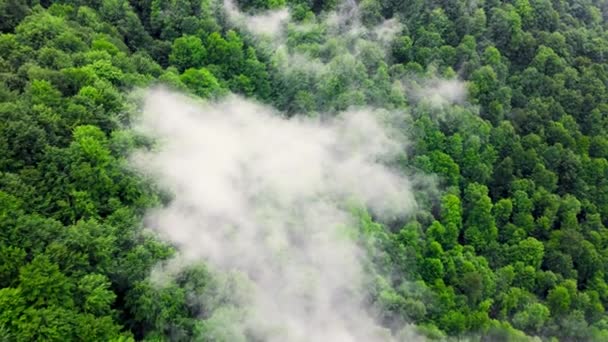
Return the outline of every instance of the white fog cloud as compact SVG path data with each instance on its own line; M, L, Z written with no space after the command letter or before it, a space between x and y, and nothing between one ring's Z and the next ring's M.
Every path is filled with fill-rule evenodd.
M446 106L457 104L463 104L467 97L466 83L456 79L448 80L444 79L432 78L417 82L407 81L405 86L409 95L416 101L430 104L434 106Z
M259 14L251 15L241 12L233 0L224 0L223 4L229 19L235 25L244 27L251 32L257 35L266 36L274 39L282 33L284 24L290 19L289 10L285 8L267 11Z
M327 122L302 117L284 118L268 107L234 96L218 102L196 102L183 96L156 89L146 94L144 111L134 130L158 138L158 146L152 151L140 151L132 157L134 165L176 196L169 205L149 213L145 222L165 239L178 246L181 259L168 267L203 261L218 271L241 271L250 281L249 299L241 304L248 314L231 324L231 328L266 341L392 341L388 331L378 326L363 305L363 281L362 262L365 256L350 236L356 231L346 203L355 201L370 208L379 216L407 215L415 206L409 180L382 164L403 150L403 141L383 124L382 113L370 110L348 111Z

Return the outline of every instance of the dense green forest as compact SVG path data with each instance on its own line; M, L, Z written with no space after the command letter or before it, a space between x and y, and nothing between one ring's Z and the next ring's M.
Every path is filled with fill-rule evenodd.
M238 0L238 6L248 13L288 7L291 15L284 49L309 56L327 66L322 72L310 72L303 68L284 68L284 56L269 49L269 43L230 23L221 2L210 0L0 0L0 339L4 341L158 341L225 341L207 310L189 300L191 295L221 286L204 264L188 267L167 287L154 287L149 278L152 267L176 254L176 249L143 229L142 218L147 209L168 202L170 197L128 167L129 151L151 142L126 130L139 104L131 96L133 90L159 84L204 98L220 98L232 92L269 104L288 115L334 114L351 106L367 105L408 112L412 123L403 128L413 142L397 167L437 176L437 191L419 191L417 212L410 220L379 223L363 212L359 221L374 261L375 283L369 290L370 305L377 309L380 323L396 331L395 322L414 324L419 334L431 340L468 339L479 341L608 341L608 142L608 2L600 0L411 0L359 0L357 18L368 29L390 19L402 25L389 42L371 41L354 54L349 39L331 33L324 18L342 4L336 0ZM435 80L461 80L467 89L468 99L442 105L425 99L424 85Z

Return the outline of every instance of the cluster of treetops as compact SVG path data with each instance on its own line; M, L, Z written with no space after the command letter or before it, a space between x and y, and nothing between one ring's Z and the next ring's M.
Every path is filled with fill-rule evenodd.
M386 325L398 330L399 322L415 324L419 333L430 339L468 338L479 341L526 341L535 337L548 341L608 341L608 161L608 4L599 0L384 0L360 0L361 25L373 26L393 17L404 25L385 52L372 45L356 56L345 54L320 18L338 5L338 0L241 0L239 6L249 12L289 6L294 21L313 25L309 31L290 30L287 41L288 49L308 54L332 66L322 75L281 69L271 54L256 46L256 40L230 25L217 0L0 0L0 339L8 341L163 341L222 340L208 319L215 308L198 305L190 296L221 286L204 265L189 267L163 288L153 286L148 277L153 266L177 252L141 228L145 209L168 202L169 196L129 169L126 157L133 148L151 143L126 131L136 104L129 97L133 89L159 84L206 98L216 98L231 92L254 98L288 113L338 112L352 105L370 105L409 112L412 122L405 129L415 142L399 162L403 169L438 175L440 192L418 191L419 210L409 221L380 224L366 213L360 213L360 228L374 261L368 298ZM439 107L411 99L396 86L404 79L423 79L433 77L465 80L470 94L467 104Z

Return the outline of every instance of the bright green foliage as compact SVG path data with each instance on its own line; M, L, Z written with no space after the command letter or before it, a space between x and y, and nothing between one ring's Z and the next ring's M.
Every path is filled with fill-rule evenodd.
M608 341L608 153L608 43L603 2L531 0L499 1L358 1L361 25L372 31L388 17L404 25L383 43L335 36L323 20L340 1L274 0L236 0L247 13L289 6L294 20L307 26L305 30L291 24L285 35L285 50L269 51L268 46L228 22L217 1L172 0L26 1L0 0L0 340L15 341L249 340L232 327L245 313L229 305L201 308L191 298L214 292L217 303L229 303L229 288L200 265L183 271L165 287L157 287L147 278L153 265L172 256L174 249L142 231L142 216L147 208L166 203L166 196L128 169L125 158L133 148L151 143L120 129L130 124L134 105L127 95L133 89L158 84L213 100L232 91L265 102L290 115L333 114L350 106L375 106L407 114L407 125L399 128L413 142L394 165L398 172L418 171L436 176L435 188L416 187L417 211L405 221L378 223L364 209L356 213L361 231L360 242L369 254L369 299L380 322L400 334L406 334L405 321L417 324L416 330L430 339L474 337L484 341L527 341L529 336L569 341ZM419 91L427 79L456 78L466 81L467 99L436 105L422 98L439 90ZM311 69L289 60L294 53L315 59Z
M67 277L60 272L58 265L51 263L46 256L38 256L33 259L31 263L21 268L19 274L21 293L24 299L33 307L40 306L64 306L68 307L72 306L72 300L71 295L72 289Z
M571 303L571 298L569 290L562 286L558 286L555 288L548 292L547 301L551 310L554 315L561 315L566 313L570 307Z
M467 242L474 246L478 250L483 251L488 249L491 244L496 240L498 232L493 217L491 213L492 209L492 202L488 195L488 188L482 185L471 182L465 191L465 210L468 214L465 219L464 226L465 227L464 236Z
M180 76L180 81L190 88L193 92L199 96L204 98L212 96L218 94L221 88L217 80L212 73L208 70L204 68L199 69L189 68Z
M169 56L169 62L180 70L185 70L189 68L199 68L203 66L206 58L206 51L202 43L201 39L195 36L186 36L177 39L173 42L170 55Z

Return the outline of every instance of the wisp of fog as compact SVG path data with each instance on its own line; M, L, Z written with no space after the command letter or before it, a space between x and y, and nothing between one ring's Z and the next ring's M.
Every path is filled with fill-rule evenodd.
M247 317L240 322L233 322L242 335L265 341L391 341L390 334L376 324L362 303L364 299L362 263L365 257L355 241L357 230L351 211L352 206L365 206L379 217L392 217L408 214L415 206L409 180L384 164L403 150L404 140L384 124L387 112L362 109L345 112L330 120L303 117L284 118L270 108L236 96L217 101L198 101L160 89L148 90L143 112L134 130L157 139L158 145L152 150L139 151L132 158L134 165L173 193L174 198L167 206L150 212L146 220L149 227L178 247L180 257L187 262L204 262L219 271L241 272L250 283L247 300L240 303L247 311Z
M254 34L267 36L271 38L276 38L276 36L282 32L282 25L289 20L289 13L287 8L278 9L255 15L248 15L240 11L233 0L224 0L223 3L224 9L228 15L228 19L238 26L243 26Z

